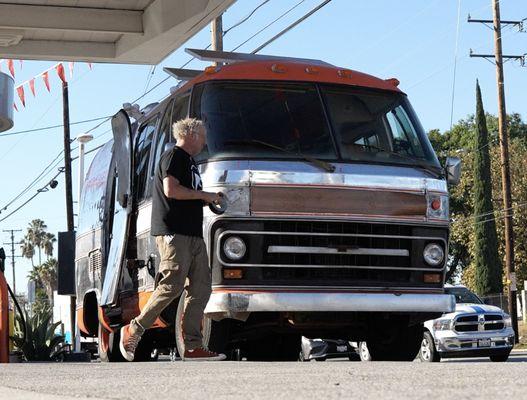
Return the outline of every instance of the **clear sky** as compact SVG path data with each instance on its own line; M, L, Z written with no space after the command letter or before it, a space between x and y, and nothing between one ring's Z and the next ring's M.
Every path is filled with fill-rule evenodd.
M438 128L443 131L449 129L458 8L458 0L334 0L321 10L265 49L260 53L322 59L334 64L385 78L395 77L400 80L402 90L408 94L426 130ZM493 32L484 25L466 23L469 12L473 18L492 19L491 0L461 0L456 81L454 104L454 122L475 111L475 80L480 81L485 107L488 112L496 113L495 67L484 59L468 58L469 48L479 53L493 54ZM144 93L151 67L143 65L94 64L91 72L86 64L75 64L74 74L70 81L70 121L74 122L114 114L124 102L130 102ZM62 128L0 138L0 208L17 195L58 155L63 145ZM57 189L43 193L13 216L0 223L0 240L5 243L10 239L4 229L24 229L33 218L44 219L51 233L66 230L64 179L61 174ZM59 79L50 72L51 93L47 93L42 81L37 81L37 98L26 91L26 108L15 114L15 126L10 132L62 124L62 103ZM224 48L229 51L301 0L271 0L257 11L250 20L227 34L224 39ZM512 61L506 64L505 75L507 110L527 117L527 69ZM238 50L249 52L321 2L321 0L304 0L298 7ZM527 52L527 33L518 33L516 28L503 28L503 54L522 54ZM228 28L248 14L263 0L238 0L224 15L224 29ZM152 87L166 77L162 66L179 67L190 58L181 48L157 66L148 87ZM527 19L527 2L523 0L501 0L502 19ZM22 70L16 63L16 83L20 83L52 66L54 62L25 61ZM165 97L177 81L170 79L139 101L141 106ZM25 292L30 261L17 258L17 292ZM36 186L0 214L1 219L35 193L36 189L45 185L56 172L56 168L42 178ZM108 122L92 132L96 139L87 145L87 150L107 141L111 136ZM187 43L185 47L205 48L210 42L210 30L206 28ZM72 126L71 133L74 137L93 127L96 123ZM74 201L77 201L77 162L73 163ZM207 65L194 60L188 68L202 68ZM10 283L12 279L9 261L6 276ZM1 70L6 71L5 62Z

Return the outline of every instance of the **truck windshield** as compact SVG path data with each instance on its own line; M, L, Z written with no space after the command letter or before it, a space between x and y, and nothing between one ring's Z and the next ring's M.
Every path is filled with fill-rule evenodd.
M317 85L309 83L241 82L208 82L194 88L191 115L204 121L207 128L207 147L197 160L221 158L276 159L304 159L308 157L329 161L361 161L412 165L419 164L440 167L435 155L404 94L392 92L366 90L334 85ZM273 146L249 145L257 142L264 142Z
M447 294L455 295L456 303L459 304L465 303L474 304L484 304L479 297L467 289L465 288L446 288L445 290Z

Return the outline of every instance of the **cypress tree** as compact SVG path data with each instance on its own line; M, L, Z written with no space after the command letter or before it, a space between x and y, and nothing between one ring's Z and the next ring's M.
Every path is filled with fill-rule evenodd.
M475 281L477 294L482 295L501 293L503 289L502 284L502 264L499 257L496 228L493 211L492 196L491 169L488 133L485 114L481 97L479 82L476 81L476 114L475 125L476 129L475 144L474 175L474 189L475 257Z

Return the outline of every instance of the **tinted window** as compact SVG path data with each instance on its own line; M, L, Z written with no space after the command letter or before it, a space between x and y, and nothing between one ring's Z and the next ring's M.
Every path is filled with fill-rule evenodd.
M134 160L135 170L135 185L137 197L137 200L140 201L150 196L147 183L148 181L148 168L150 156L150 151L157 121L157 118L153 118L141 126L136 141Z
M152 164L152 171L151 176L155 175L153 174L155 168L158 164L160 157L164 150L165 144L169 141L171 129L171 123L172 111L173 99L165 109L165 113L162 120L157 136L156 141L156 145L154 157L154 161Z
M445 290L447 294L455 295L456 303L458 304L465 303L480 304L484 304L479 297L465 288L446 288Z
M421 127L417 121L409 104L404 95L396 92L356 90L345 87L322 85L321 89L327 106L328 112L335 134L342 158L346 160L366 160L399 163L411 163L412 159L438 165L437 160Z
M316 86L311 84L265 83L210 83L198 86L194 89L191 115L204 121L207 131L207 148L199 155L198 160L210 157L277 158L298 158L299 153L322 159L336 159L337 156Z

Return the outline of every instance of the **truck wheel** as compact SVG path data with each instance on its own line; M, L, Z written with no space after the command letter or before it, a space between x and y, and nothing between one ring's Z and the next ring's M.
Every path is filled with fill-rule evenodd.
M423 325L419 324L411 326L404 324L398 324L387 328L380 327L376 330L372 339L368 341L368 348L372 361L413 361L417 355L420 348L423 337Z
M502 355L496 355L490 356L490 360L493 362L505 362L508 360L509 356L509 354L504 354Z
M440 356L437 351L435 347L434 340L430 332L428 331L424 331L423 338L419 352L419 359L423 362L440 362Z
M249 361L297 361L301 348L301 341L300 336L295 335L285 336L272 335L261 339L249 342L246 347L247 359Z
M219 353L225 353L229 360L231 353L228 348L228 345L230 333L230 321L228 320L214 321L208 317L204 316L202 323L203 344L210 350ZM176 315L175 329L176 345L179 356L182 358L185 350L184 337L182 326L185 304L186 291L184 291L179 300Z
M99 322L98 333L98 351L101 362L120 362L125 361L119 349L119 332L114 333L108 332Z
M367 344L366 342L362 341L363 342L359 342L358 349L359 354L361 362L362 361L372 361L372 359L368 349Z

